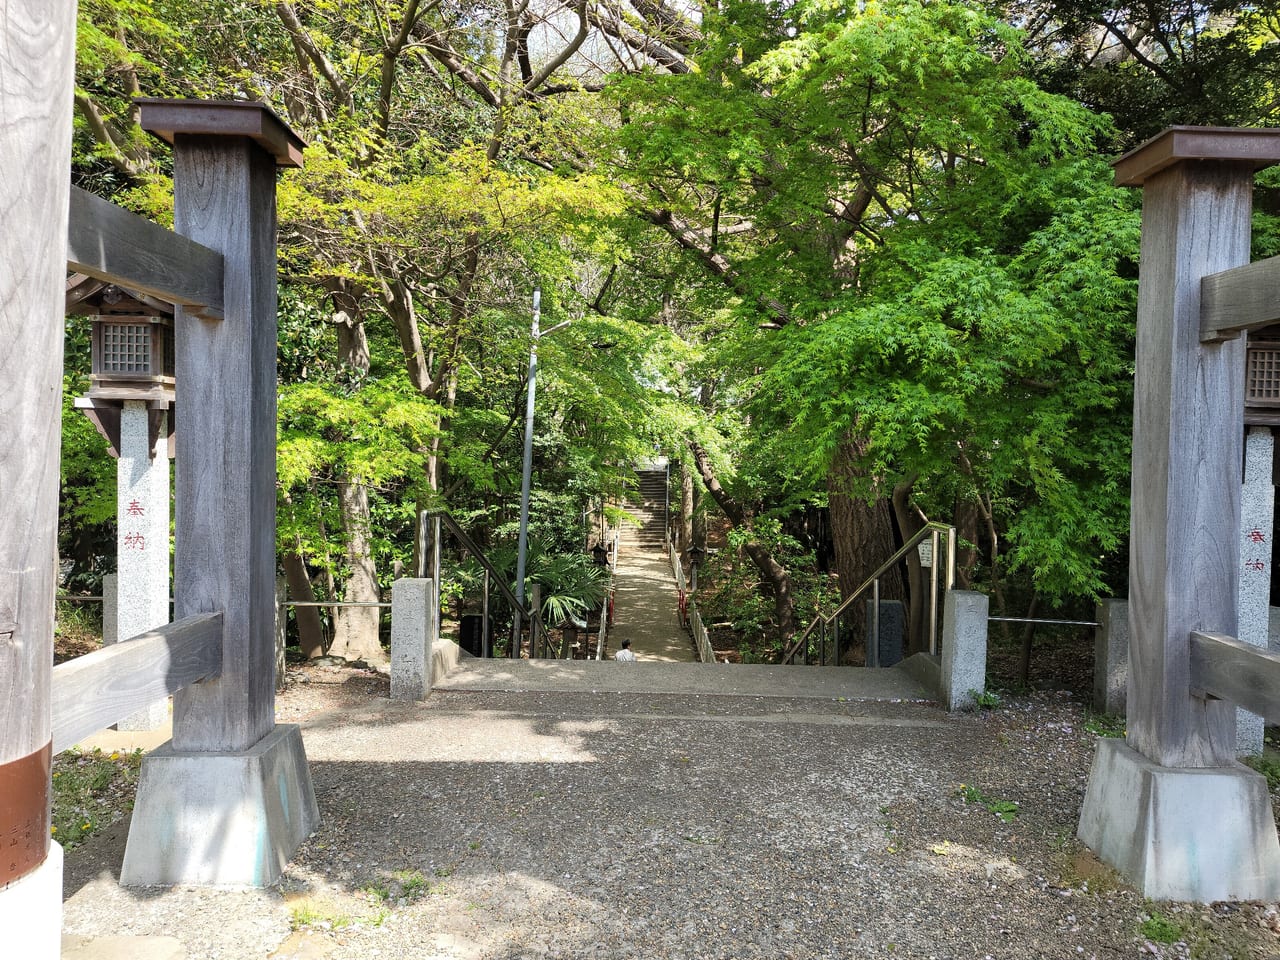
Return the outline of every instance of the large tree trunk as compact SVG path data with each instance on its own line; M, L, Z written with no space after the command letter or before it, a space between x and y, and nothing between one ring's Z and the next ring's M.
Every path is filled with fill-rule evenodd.
M298 628L299 646L303 657L309 660L323 655L325 636L318 608L311 606L294 606L295 623ZM310 604L316 600L303 559L296 553L282 555L281 561L287 581L289 594L293 599Z
M347 541L346 554L349 575L344 589L343 600L350 603L368 603L380 600L376 574L371 553L370 518L367 486L343 481L338 483L340 503ZM363 661L371 666L385 666L387 659L379 639L380 610L375 607L339 607L335 619L335 638L329 654L351 661Z
M839 446L828 479L828 495L834 562L842 598L851 596L897 548L888 498L881 496L869 502L858 488L865 475L861 462L865 449L865 441L850 437ZM906 592L899 568L894 568L885 573L881 579L880 594L882 600L904 600ZM845 617L844 626L858 642L865 644L865 619L861 616Z
M773 595L777 625L784 646L797 631L793 595L788 571L775 560L767 548L755 541L749 541L744 546L744 550L757 568L764 582L770 587ZM705 449L695 441L690 441L690 447L698 471L708 492L734 526L741 529L748 527L749 518L743 506L723 489L716 476Z
M357 370L362 374L367 374L370 366L370 354L366 331L359 309L359 292L346 280L333 280L328 284L334 308L332 318L337 333L339 360L343 364Z
M687 463L681 462L680 469L681 488L679 534L680 540L678 546L680 551L685 554L693 546L694 480L691 470Z
M847 596L857 589L897 548L888 498L879 497L870 502L855 492L855 483L865 476L859 461L865 451L865 442L851 439L839 445L828 479L828 490L835 564L842 596ZM895 569L884 576L881 585L881 596L885 599L903 599L905 591L901 576Z

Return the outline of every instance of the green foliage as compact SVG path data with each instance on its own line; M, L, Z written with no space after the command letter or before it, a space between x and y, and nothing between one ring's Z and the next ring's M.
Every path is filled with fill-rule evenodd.
M1158 911L1154 911L1139 925L1139 933L1145 938L1155 942L1169 944L1177 943L1185 938L1184 930L1181 924Z
M561 548L553 549L545 542L531 536L526 567L525 598L531 598L533 585L537 585L541 592L541 616L548 627L556 627L570 618L581 619L588 612L599 607L604 598L608 585L608 572L594 563L589 555L579 550ZM460 595L473 598L479 597L484 573L478 563L469 559L451 569L450 573ZM486 557L507 583L515 582L516 550L514 538L500 541L488 550Z
M109 454L107 442L82 412L74 407L75 398L88 392L89 348L89 321L82 317L68 318L64 359L61 428L59 556L62 563L71 565L62 586L71 590L99 591L102 575L114 568L116 506L116 462Z
M126 803L131 806L131 795L136 786L142 757L140 750L129 753L105 753L99 749L86 752L74 749L61 754L55 759L52 775L52 831L54 838L68 850L75 848L123 813Z
M1127 734L1126 719L1123 715L1089 713L1084 722L1085 730L1099 737L1112 738L1122 738Z
M999 694L989 688L982 691L974 690L968 691L973 698L975 705L982 709L992 710L998 707L1001 701Z
M269 99L310 141L305 167L280 178L280 544L342 582L345 539L339 484L369 487L372 553L382 569L409 559L414 511L440 505L473 519L478 537L499 547L513 539L532 289L543 291L543 329L573 321L540 342L531 530L549 557L580 555L587 538L582 513L624 492L630 462L658 447L676 455L696 436L750 517L731 541L764 543L793 574L797 608L807 615L831 588L786 522L839 492L875 499L909 484L913 507L932 517L981 502L994 532L980 576L1017 575L1049 603L1115 590L1126 543L1138 197L1112 187L1104 156L1167 121L1268 122L1275 117L1277 58L1274 5L1189 4L1152 10L1057 1L1045 9L1043 33L1022 35L1023 9L956 0L721 2L685 26L686 71L604 69L603 95L575 58L536 92L505 61L504 16L485 7L416 5L407 48L393 49L400 11L367 2L270 5L260 0L84 0L79 9L75 179L163 221L172 214L167 151L132 121L133 93ZM86 420L65 409L61 549L94 577L111 541L114 471ZM724 569L708 571L707 609L753 636L774 617L752 571L726 554ZM1280 252L1278 174L1262 174L1255 253ZM571 560L545 570L554 596L588 597ZM1095 37L1141 36L1125 57L1095 54ZM832 462L853 450L854 489L833 488ZM469 75L437 58L433 36L455 45ZM74 325L69 358L83 345Z
M940 513L977 498L991 504L1012 571L1023 571L1043 597L1054 599L1103 593L1106 557L1122 547L1127 515L1130 390L1138 224L1133 197L1110 186L1110 171L1094 149L1113 135L1105 120L1033 84L1019 34L975 5L891 0L856 8L810 1L767 13L750 3L725 3L703 23L708 38L694 75L624 77L612 89L626 120L613 145L660 199L706 231L750 226L720 237L714 249L738 269L721 315L696 334L707 342L695 374L718 387L712 420L700 433L705 445L713 429L736 466L734 494L752 500L765 492L778 513L823 499L836 451L856 440L863 486L851 492L872 499L897 482L910 481L917 504Z
M1277 118L1276 88L1280 73L1280 51L1277 47L1277 5L1269 0L1248 5L1218 0L1176 3L1099 5L1081 0L1057 0L1029 44L1038 55L1037 74L1047 87L1065 92L1096 110L1113 115L1122 133L1121 144L1131 147L1173 124L1224 126L1272 126Z
M1259 756L1245 756L1240 758L1243 763L1262 775L1266 778L1269 789L1274 793L1280 790L1280 756L1272 749L1264 749L1264 753Z
M956 794L967 803L981 805L1005 822L1010 823L1016 818L1020 806L1015 802L991 797L985 794L977 787L971 785L961 784Z

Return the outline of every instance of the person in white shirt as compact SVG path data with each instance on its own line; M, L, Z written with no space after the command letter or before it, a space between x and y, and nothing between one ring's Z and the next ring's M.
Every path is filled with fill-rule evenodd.
M630 639L623 639L621 642L621 648L615 655L616 662L636 662L636 656L630 648L631 643Z

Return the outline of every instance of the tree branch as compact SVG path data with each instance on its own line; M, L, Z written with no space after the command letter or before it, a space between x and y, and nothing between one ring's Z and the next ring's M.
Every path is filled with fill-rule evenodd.
M354 111L354 101L349 88L332 63L312 39L309 33L299 19L290 0L279 0L275 6L278 16L293 40L306 54L308 58L328 84L347 111Z

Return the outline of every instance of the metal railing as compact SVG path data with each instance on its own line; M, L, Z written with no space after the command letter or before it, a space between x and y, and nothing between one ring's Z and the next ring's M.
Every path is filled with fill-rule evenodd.
M529 606L522 604L479 546L447 511L431 511L427 516L439 518L442 524L457 540L464 550L478 562L486 574L486 583L494 585L513 611L512 633L509 656L518 659L523 647L522 621L528 621L530 628L529 650L531 658L537 658L541 649L542 656L563 658L567 655L568 639L563 639L559 650L548 654L551 648L540 610L539 593L536 585ZM487 627L488 613L486 608L483 618L483 626ZM487 607L488 595L487 589L485 596Z
M940 540L946 536L946 559L942 569L944 581L943 592L954 587L956 564L955 527L930 521L878 568L829 615L820 614L794 639L781 658L780 664L795 664L797 655L802 655L801 663L808 664L812 635L818 634L818 665L839 664L841 656L840 618L870 591L871 595L871 626L867 643L866 666L879 667L880 627L880 583L883 576L926 540L930 540L929 589L927 621L930 654L938 653L938 563ZM834 649L828 658L828 639Z
M617 565L620 536L620 528L614 527L612 537L612 542L606 555L606 563L609 573L609 580L604 597L601 604L599 632L597 638L596 661L604 660L604 653L607 643L608 628L612 612L612 604L614 593L614 579Z
M665 542L678 592L678 608L683 625L687 625L691 633L701 662L706 663L717 663L708 634L697 607L693 591L689 590L680 556L668 529Z

